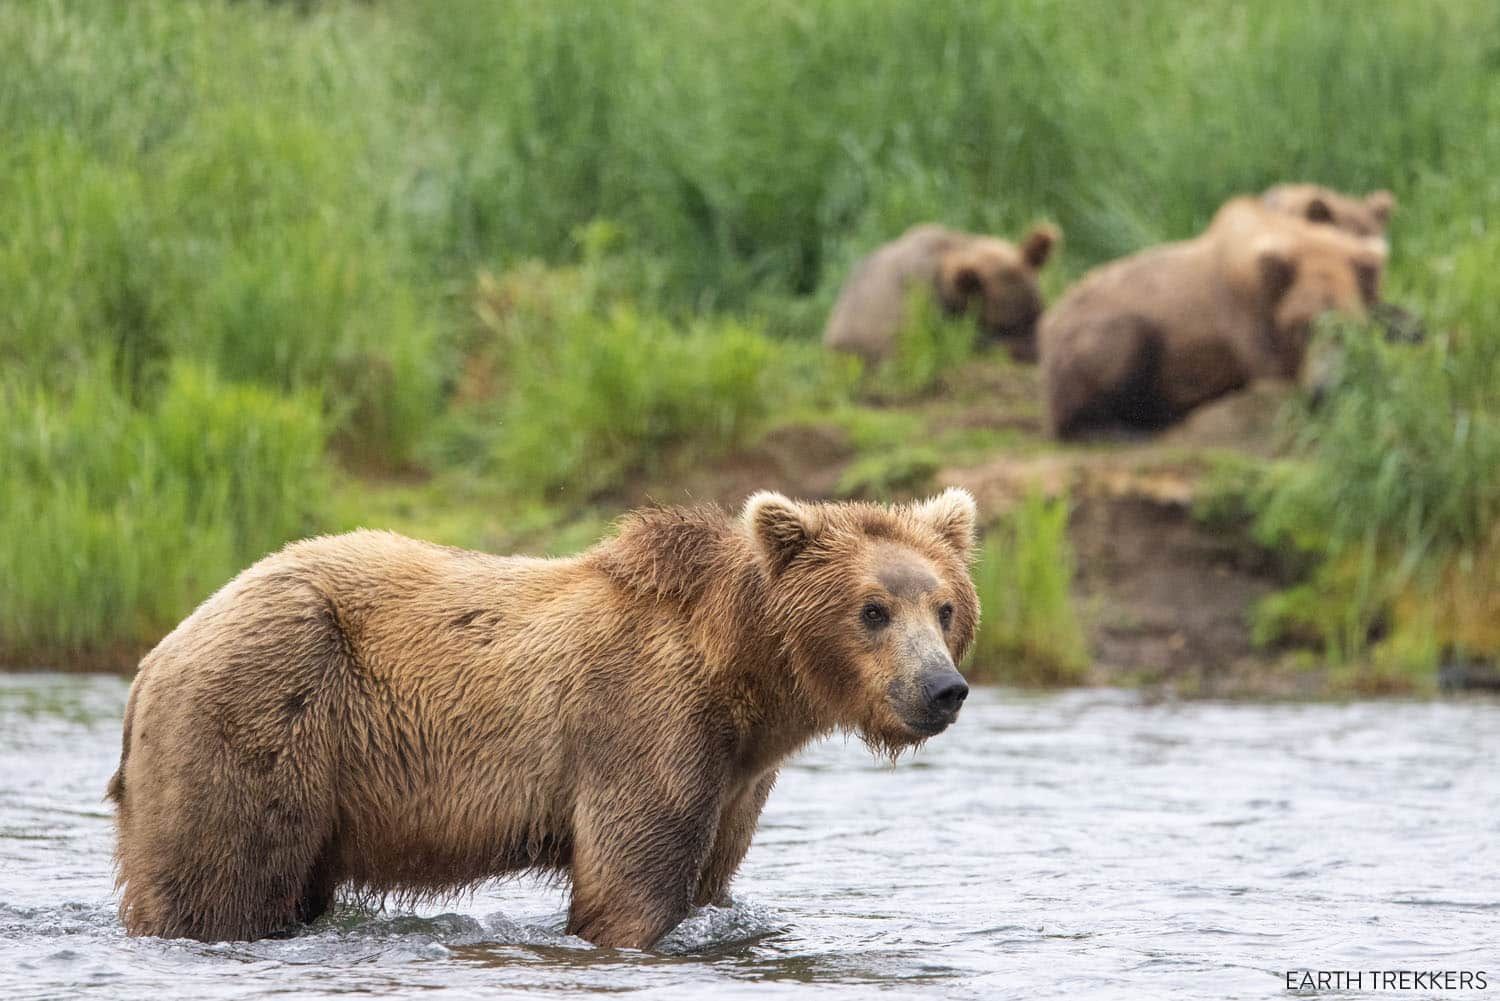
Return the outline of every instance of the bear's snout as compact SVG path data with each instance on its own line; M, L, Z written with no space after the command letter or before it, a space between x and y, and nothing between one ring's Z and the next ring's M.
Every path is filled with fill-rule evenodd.
M969 690L965 681L957 671L949 667L944 670L931 673L924 677L922 684L922 690L927 711L930 716L951 718L959 709L965 700Z
M948 656L944 654L924 659L915 687L918 698L913 700L916 704L905 713L907 726L924 737L938 734L953 723L970 689Z

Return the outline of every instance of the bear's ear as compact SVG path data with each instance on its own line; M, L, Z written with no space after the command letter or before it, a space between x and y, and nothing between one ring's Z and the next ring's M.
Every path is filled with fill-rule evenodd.
M976 502L968 490L957 487L950 487L937 496L915 504L913 508L915 515L927 524L964 559L968 559L974 547L978 515Z
M1291 287L1296 277L1296 262L1279 243L1271 243L1260 248L1256 254L1256 264L1264 294L1270 302L1279 302Z
M745 502L742 517L752 539L769 569L776 574L784 571L794 558L816 539L821 529L821 518L812 510L774 491L760 491L750 496Z
M1327 201L1320 197L1313 197L1307 204L1304 210L1304 217L1309 221L1315 223L1330 224L1334 223L1334 214Z
M1044 223L1032 228L1023 239L1021 246L1022 257L1032 269L1039 269L1047 262L1060 236L1060 231L1055 227Z
M1390 191L1384 190L1378 190L1367 195L1365 201L1368 208L1377 221L1383 226L1387 225L1396 207L1396 199Z

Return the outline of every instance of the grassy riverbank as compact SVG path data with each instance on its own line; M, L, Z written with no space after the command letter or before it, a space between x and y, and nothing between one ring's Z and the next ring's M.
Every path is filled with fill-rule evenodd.
M1433 336L1421 349L1353 344L1331 405L1290 419L1291 448L1275 461L1243 460L1218 481L1219 507L1296 565L1286 588L1254 610L1259 638L1403 683L1428 678L1440 660L1499 653L1500 539L1500 173L1500 11L1488 3L1322 5L1161 0L1099 15L1091 3L445 3L434 10L384 3L45 2L0 8L0 660L11 664L125 664L234 571L291 537L372 523L493 550L567 551L594 538L621 508L651 497L730 496L789 454L837 454L829 480L806 460L789 481L824 496L900 496L930 488L945 469L1042 451L1031 403L999 361L966 362L936 323L905 352L901 370L865 381L817 349L819 326L850 264L872 246L920 219L1006 234L1048 218L1066 234L1049 293L1097 262L1197 229L1226 195L1304 177L1356 191L1388 186L1400 197L1388 294L1422 313ZM1058 585L1064 539L1040 500L1017 511L1037 532L1000 524L985 554L996 674L1055 682L1081 677L1078 614Z

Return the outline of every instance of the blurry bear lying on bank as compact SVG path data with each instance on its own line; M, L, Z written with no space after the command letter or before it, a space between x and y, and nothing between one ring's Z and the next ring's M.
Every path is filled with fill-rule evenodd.
M1018 246L994 237L969 234L930 224L917 225L860 261L845 284L824 330L824 344L830 348L857 354L871 367L890 356L905 317L908 295L924 286L930 288L935 300L948 315L974 314L983 340L1003 344L1016 360L1035 361L1036 323L1044 308L1036 274L1048 259L1059 234L1055 228L1043 225L1032 228Z
M1263 379L1300 380L1314 322L1329 312L1363 320L1378 301L1386 254L1383 238L1361 236L1245 196L1226 202L1200 237L1152 248L1095 269L1069 290L1044 318L1040 327L1041 369L1049 429L1065 439L1096 429L1156 430L1177 421L1195 407Z

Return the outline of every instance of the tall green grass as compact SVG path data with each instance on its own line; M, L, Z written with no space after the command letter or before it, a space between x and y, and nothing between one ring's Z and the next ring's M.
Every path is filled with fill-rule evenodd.
M556 5L460 0L411 27L427 65L447 67L432 83L456 127L483 137L465 151L445 205L464 254L486 261L501 253L549 256L564 248L571 228L598 215L618 220L667 265L679 297L699 305L744 303L760 291L830 296L855 256L921 219L1007 234L1044 215L1062 223L1073 267L1193 232L1228 194L1305 176L1357 191L1386 185L1407 198L1398 238L1441 224L1448 208L1431 203L1431 182L1487 179L1484 150L1494 146L1497 92L1493 47L1500 11L1479 0L1350 8L1276 0L1255 4L1161 0L1096 17L1088 0L939 0L931 3L825 0L803 3L588 2Z
M1322 404L1299 419L1296 457L1256 490L1257 530L1268 544L1294 547L1315 558L1308 582L1270 600L1262 609L1257 629L1265 640L1308 634L1338 661L1362 657L1375 642L1406 626L1424 635L1396 635L1392 647L1423 669L1445 654L1496 654L1500 648L1464 651L1461 639L1432 634L1436 623L1426 620L1391 621L1395 604L1415 590L1437 600L1437 590L1451 583L1455 566L1481 590L1500 585L1496 532L1500 522L1500 407L1496 407L1496 387L1500 385L1500 326L1452 327L1422 349L1385 344L1377 333L1355 327L1334 328L1325 334L1337 344L1340 371ZM1458 259L1452 280L1454 293L1477 292L1476 274L1483 260L1500 265L1500 242L1472 245Z
M135 404L153 399L171 357L189 357L232 379L294 394L313 392L356 454L397 466L407 458L424 422L438 409L441 371L437 323L410 252L400 188L411 169L403 159L404 135L382 118L397 100L383 62L397 57L376 21L345 14L303 19L256 5L182 5L148 2L7 4L0 12L0 129L10 138L0 152L0 299L0 351L23 361L4 377L65 391L79 364L111 358L119 390Z
M1087 677L1090 650L1072 596L1072 580L1076 565L1068 534L1069 505L1066 499L1049 499L1034 493L1029 495L985 535L974 577L984 612L972 657L976 676L987 680L1030 685L1059 685L1079 683Z
M896 398L919 396L939 388L942 378L963 365L975 351L979 335L974 318L966 316L948 317L929 290L915 288L907 297L903 322L896 335L890 355L866 374L865 390L877 397Z
M45 651L138 640L182 612L240 561L321 523L316 453L366 472L480 470L497 493L554 503L617 490L635 476L729 447L774 413L840 399L847 379L822 368L814 339L851 263L919 220L1011 235L1036 218L1056 219L1067 234L1062 262L1046 272L1051 292L1090 264L1197 229L1228 194L1304 177L1352 190L1390 186L1400 198L1389 290L1448 335L1428 349L1350 365L1343 399L1309 430L1305 455L1326 477L1275 503L1287 523L1375 506L1381 551L1462 552L1490 511L1487 440L1497 404L1480 392L1497 348L1494 148L1500 148L1500 8L1480 0L1359 6L1154 0L1099 15L1089 0L578 1L456 0L442 4L40 0L0 5L0 381L6 420L1 646ZM534 289L524 332L472 318L476 273ZM903 392L957 363L937 339L899 366ZM865 469L856 489L876 496L934 461L913 451L905 469ZM216 427L249 450L241 472L204 464ZM286 453L244 437L257 421L289 438ZM279 485L248 503L243 498L257 469ZM581 286L558 292L556 274L575 267L582 243ZM1397 476L1376 460L1375 441L1402 455ZM1360 436L1362 420L1391 431Z
M157 403L147 411L134 408L113 386L107 373L84 373L65 396L8 387L0 397L0 595L0 657L11 663L62 655L115 663L143 649L185 612L252 560L317 525L321 518L325 426L315 397L282 397L256 387L226 384L199 366L178 363L165 374Z
M573 314L551 329L543 341L517 345L508 374L514 386L499 414L492 462L501 482L519 493L574 501L621 484L625 477L660 471L657 464L680 445L703 445L693 457L706 458L741 441L772 404L771 383L776 346L755 331L731 322L678 329L666 319L619 307L603 317Z
M194 316L228 342L229 363L272 380L325 372L334 358L431 336L406 310L432 306L422 279L461 280L473 268L568 256L577 227L604 217L620 224L634 253L659 264L670 302L689 311L832 296L853 258L918 219L1010 234L1042 216L1060 220L1072 269L1194 230L1229 193L1308 176L1354 190L1390 185L1402 196L1398 271L1414 270L1495 203L1486 151L1495 147L1500 96L1492 46L1500 11L1478 0L1349 10L1296 3L1160 0L1098 19L1087 0L952 0L906 5L869 0L747 4L589 0L553 6L506 0L453 0L436 13L419 5L318 4L303 14L288 5L45 0L0 9L0 120L7 132L6 181L27 173L15 160L81 159L118 185L129 247L157 251L165 288L197 299L199 278L217 279ZM217 330L223 308L249 315L267 308L272 347L261 358L240 332Z
M440 445L448 461L488 471L501 491L516 497L545 500L560 507L576 506L642 476L661 475L672 464L711 459L742 442L788 401L843 398L848 382L842 359L826 360L815 345L770 339L756 326L724 316L678 320L635 301L619 288L621 269L630 270L609 252L610 241L597 224L580 233L582 263L555 269L532 263L499 280L485 275L479 283L476 306L481 328L468 341L468 376L480 386L455 402Z

